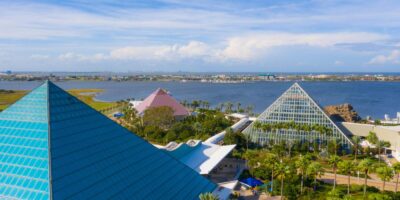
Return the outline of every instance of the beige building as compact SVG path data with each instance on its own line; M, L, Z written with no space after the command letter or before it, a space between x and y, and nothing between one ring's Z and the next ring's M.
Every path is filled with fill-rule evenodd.
M399 152L400 152L400 126L384 126L367 124L363 124L346 122L341 122L343 123L339 124L344 132L349 135L355 135L359 136L366 137L370 131L374 131L379 139L380 140L387 141L391 143L391 147L389 149Z

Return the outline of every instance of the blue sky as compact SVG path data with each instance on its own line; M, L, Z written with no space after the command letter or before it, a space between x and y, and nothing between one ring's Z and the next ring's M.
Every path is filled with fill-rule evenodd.
M174 71L219 72L224 71L243 72L260 71L283 72L400 72L400 2L385 0L378 1L360 0L337 1L325 0L274 1L270 0L193 1L189 0L127 1L104 0L100 1L80 0L59 1L53 0L24 1L12 0L2 0L0 4L0 70L29 71L116 71L120 72L153 71Z

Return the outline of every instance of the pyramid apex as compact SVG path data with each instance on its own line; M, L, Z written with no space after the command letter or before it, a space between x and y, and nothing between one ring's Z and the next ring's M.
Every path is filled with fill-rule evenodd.
M290 86L288 90L291 90L293 88L298 88L302 90L304 90L298 82L295 82L291 87ZM306 93L305 90L304 92Z
M160 88L158 88L154 93L154 94L159 95L168 94L164 89Z
M294 86L301 87L299 83L297 82L296 82L291 86Z

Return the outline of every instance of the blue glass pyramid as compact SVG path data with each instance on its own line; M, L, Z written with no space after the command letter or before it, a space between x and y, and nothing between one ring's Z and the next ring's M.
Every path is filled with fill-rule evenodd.
M165 199L198 199L199 193L211 192L216 188L215 184L180 162L104 116L50 82L46 82L18 101L0 114L0 199Z

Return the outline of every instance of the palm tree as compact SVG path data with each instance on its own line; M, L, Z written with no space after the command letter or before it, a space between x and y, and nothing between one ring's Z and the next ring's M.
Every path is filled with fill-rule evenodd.
M301 186L300 190L301 194L303 193L304 177L304 175L311 160L309 156L304 156L300 155L299 159L295 162L297 168L301 175Z
M249 105L246 107L246 111L249 116L251 116L253 112L254 106L253 105Z
M226 102L225 107L226 107L225 110L226 113L231 113L232 111L233 103L229 102Z
M180 103L185 107L187 107L188 102L186 101L188 100L184 100Z
M199 105L200 105L198 100L193 100L191 104L191 105L194 111L195 110L196 110L197 107L198 109Z
M314 191L316 190L317 182L317 178L322 176L324 172L324 170L321 164L317 162L313 162L308 166L307 171L307 175L314 177Z
M276 169L275 173L277 178L280 179L281 183L281 187L280 192L281 200L283 199L283 192L284 184L284 180L286 177L287 176L291 174L291 172L290 168L287 164L282 162L282 159L281 162L280 162L276 165Z
M396 181L395 193L397 193L398 189L399 178L400 174L400 162L396 162L398 163L393 164L393 166L392 166L396 174L397 174Z
M209 193L203 193L199 195L199 199L202 200L219 200L219 198L211 193L207 192Z
M367 141L371 143L372 144L376 144L378 141L379 140L375 132L370 131L367 137L366 136Z
M382 189L382 191L385 191L385 187L386 181L390 181L393 177L394 176L393 171L394 170L390 167L388 166L384 166L382 167L378 167L376 171L378 175L383 182Z
M195 130L195 135L197 139L197 136L200 132L201 134L202 128L202 124L199 122L195 122L193 125L193 129Z
M224 108L224 103L220 103L216 106L216 110L218 110L222 112Z
M336 155L331 155L328 161L328 162L332 168L334 173L334 180L333 191L336 187L337 171L338 164L341 160L341 158L340 157Z
M378 140L376 144L378 148L378 155L379 165L381 163L381 159L380 154L381 156L381 150L383 146L384 148L385 142L384 141Z
M350 194L350 177L352 173L355 169L355 163L351 161L347 160L345 160L340 162L339 161L338 167L340 172L347 174L348 178L348 183L347 194Z
M267 154L263 160L263 165L267 168L271 170L271 193L273 190L273 183L274 179L275 171L277 167L278 161L278 157L274 154Z
M335 138L333 141L332 139L332 143L334 150L334 154L337 155L338 147L338 142Z
M211 104L207 101L203 101L203 103L206 109L209 109L210 105Z
M368 175L368 173L374 169L373 166L373 161L371 159L367 158L360 161L360 163L358 165L359 170L363 171L365 176L364 182L363 199L367 198L366 197L366 190Z
M355 162L357 160L357 156L358 152L359 144L361 141L361 140L360 136L354 136L352 137L352 141L354 144L354 156L355 156L354 158Z
M253 125L254 128L257 129L261 129L263 126L263 124L259 121L256 120Z
M237 102L237 110L238 114L241 107L241 103L239 102Z

